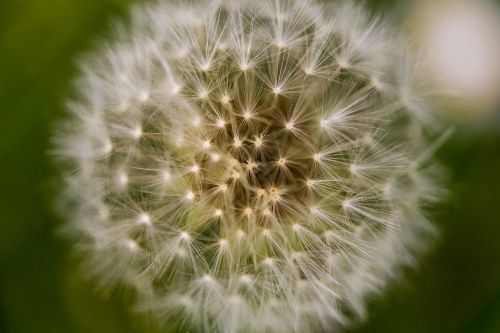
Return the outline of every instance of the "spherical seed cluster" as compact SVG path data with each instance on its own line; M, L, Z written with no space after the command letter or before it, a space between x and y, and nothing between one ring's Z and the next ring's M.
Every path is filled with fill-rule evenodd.
M363 315L365 296L382 289L397 267L412 260L411 252L419 247L429 228L420 207L435 197L435 183L419 169L424 145L420 120L427 118L422 98L412 87L408 70L393 63L402 61L394 41L381 23L370 19L360 8L343 5L323 8L304 0L257 1L249 3L221 0L177 5L161 2L135 10L131 27L102 53L85 64L77 88L81 96L69 106L72 116L57 139L58 154L73 166L67 174L65 197L71 200L71 227L88 259L88 268L106 288L119 283L135 288L140 305L162 319L171 317L184 318L180 323L206 332L304 332L340 328L354 315Z

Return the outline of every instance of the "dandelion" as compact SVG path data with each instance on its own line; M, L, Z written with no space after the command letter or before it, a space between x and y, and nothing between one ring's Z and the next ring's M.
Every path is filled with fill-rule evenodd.
M404 72L403 56L398 43L383 21L370 17L362 9L346 4L323 7L305 0L242 1L202 0L185 5L161 1L133 10L131 27L118 34L117 40L86 62L76 86L79 97L69 105L70 118L57 137L57 152L67 165L65 199L71 203L67 209L69 229L76 234L89 271L106 289L125 284L136 291L139 308L156 316L161 322L170 317L178 318L180 326L204 332L307 332L339 329L364 315L367 296L381 291L402 265L412 263L414 253L423 247L432 229L424 217L423 207L438 196L439 189L424 165L430 165L424 139L429 116L420 114L428 103L409 109L405 101L420 102L422 94L408 88L409 71Z

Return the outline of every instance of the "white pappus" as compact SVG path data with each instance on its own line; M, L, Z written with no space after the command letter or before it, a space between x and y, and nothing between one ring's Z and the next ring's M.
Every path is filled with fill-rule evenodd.
M78 96L68 103L69 117L56 134L56 153L65 167L65 189L62 194L69 228L75 235L87 269L106 289L122 284L135 289L139 308L163 320L175 317L183 327L204 332L287 332L340 331L354 319L364 316L367 296L381 291L403 265L414 263L414 254L423 249L434 230L424 216L424 206L440 197L440 189L428 168L423 167L421 156L426 156L426 128L431 126L427 100L411 81L413 68L396 36L382 19L372 17L352 2L322 6L307 0L234 1L226 0L200 0L182 4L161 0L134 8L129 28L122 28L113 41L85 60L75 85Z

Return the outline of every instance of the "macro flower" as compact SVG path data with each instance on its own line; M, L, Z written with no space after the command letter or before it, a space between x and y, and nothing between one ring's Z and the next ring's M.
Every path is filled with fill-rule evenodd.
M290 332L339 331L354 319L365 316L366 298L381 291L403 265L414 264L414 254L424 249L433 229L424 216L424 207L439 197L440 190L433 175L425 136L433 127L429 103L412 74L416 71L399 38L384 21L347 2L321 5L305 0L231 1L198 0L188 4L160 1L134 8L128 28L120 26L114 40L84 61L75 87L76 95L68 105L69 115L56 136L56 153L65 167L65 189L61 196L68 219L67 227L75 236L78 250L84 255L86 270L107 290L123 285L135 291L138 308L163 321L175 319L180 327L202 332Z

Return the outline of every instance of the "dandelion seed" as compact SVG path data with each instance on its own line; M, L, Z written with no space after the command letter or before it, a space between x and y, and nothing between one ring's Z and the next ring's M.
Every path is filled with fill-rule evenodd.
M186 199L186 200L190 201L194 200L195 196L193 192L192 191L188 191L188 192L185 197Z
M181 86L174 84L171 89L171 91L170 91L172 95L176 95L180 93L181 89L182 89Z
M264 143L263 139L261 138L263 137L256 137L254 143L254 144L257 149L262 147Z
M233 141L233 146L236 148L240 148L242 145L242 141L237 137L235 137Z
M220 128L224 128L226 123L225 122L223 119L218 119L215 124L216 126Z
M131 134L134 139L139 139L142 135L143 134L142 127L138 126L136 126L133 130L132 128Z
M251 112L247 111L246 110L243 114L244 119L247 120L251 119L252 115Z
M265 208L262 212L262 215L266 217L268 217L272 215L272 213L270 209L269 208Z
M171 175L169 171L163 171L161 176L164 183L168 183L171 179L172 176Z
M208 283L210 283L214 281L212 277L213 276L208 275L210 274L206 274L202 277L202 281Z
M248 217L252 215L253 213L253 212L252 208L248 207L247 206L244 210L244 214Z
M315 72L313 68L311 67L307 67L305 68L304 69L304 73L309 76L312 75L314 75Z
M246 170L251 172L252 171L258 167L258 164L252 161L248 161L245 166Z
M234 170L233 171L231 174L231 179L232 177L235 181L236 180L240 179L241 175L240 173Z
M130 240L130 239L126 241L126 244L128 248L131 252L133 252L137 251L139 247L137 243L133 240Z
M181 232L179 236L181 240L185 240L186 241L191 239L189 238L191 238L187 232Z
M265 258L263 261L263 262L265 265L270 267L273 266L274 262L274 260L273 259L268 257L269 258Z
M201 71L205 72L209 71L209 70L211 66L212 65L208 62L203 63L200 67Z
M141 213L137 219L137 223L143 225L147 225L147 226L151 225L151 220L149 215L145 213Z
M211 146L211 142L208 140L204 140L202 143L202 148L205 150L209 149Z
M283 90L282 91L282 86L278 85L280 86L276 86L272 88L272 92L276 95L280 95L281 94Z
M189 169L190 172L194 174L197 174L200 170L200 166L199 168L198 164L193 164L195 165L192 165Z
M219 161L220 161L221 157L220 154L216 153L212 153L210 156L212 162L215 163Z
M200 117L194 117L193 121L192 122L193 126L198 127L201 125L201 121Z
M139 101L144 102L148 100L149 98L149 93L145 91L144 91L142 92L138 95L138 97Z
M245 275L241 275L239 279L240 281L241 282L245 284L250 284L252 282L252 278L248 275L244 274Z
M315 162L319 162L321 161L323 157L321 153L317 153L313 155L313 159Z
M122 187L124 187L128 184L129 180L129 179L128 175L124 172L119 172L117 179L118 184Z
M230 97L228 95L224 94L221 98L221 103L224 104L228 104L230 101Z
M209 91L205 89L201 89L198 94L199 98L202 99L207 99L208 95L209 95Z

